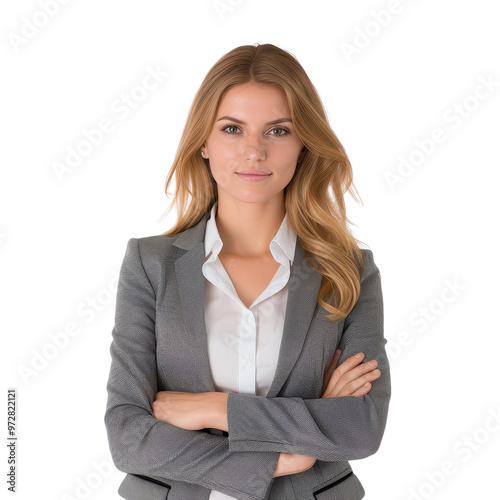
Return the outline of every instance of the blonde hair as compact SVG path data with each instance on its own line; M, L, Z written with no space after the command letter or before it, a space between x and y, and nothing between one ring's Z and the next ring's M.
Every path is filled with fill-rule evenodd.
M304 251L307 263L323 276L317 301L330 313L327 318L335 321L347 316L359 298L362 264L362 253L348 227L351 223L346 216L344 194L348 191L356 201L360 201L352 181L352 167L344 149L330 126L319 95L302 67L293 55L271 44L238 46L219 59L209 71L194 98L165 187L166 195L174 174L176 179L175 197L168 210L176 203L178 219L173 228L162 235L172 236L193 226L210 210L217 199L217 184L211 173L208 161L201 158L200 149L212 129L218 107L225 93L232 87L249 82L271 85L281 89L285 92L294 127L305 148L305 153L292 179L284 190L285 205L288 221L297 234ZM329 291L333 304L324 299Z

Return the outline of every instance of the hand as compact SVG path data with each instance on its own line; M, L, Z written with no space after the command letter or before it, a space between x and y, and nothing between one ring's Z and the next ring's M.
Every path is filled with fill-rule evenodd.
M228 431L227 416L227 393L215 392L195 393L172 391L159 391L155 396L152 406L154 417L175 426L188 430L198 430L206 428L217 428ZM307 470L315 464L316 458L307 456L281 452L273 477L301 472Z
M369 392L371 388L370 381L377 379L380 375L380 370L375 370L376 364L365 363L358 367L364 357L363 352L359 359L353 356L344 361L338 368L336 368L341 352L338 348L335 353L332 361L324 377L323 391L322 398L328 397L361 396ZM279 458L273 478L274 477L302 472L312 467L316 461L316 458L303 455L293 454L281 452Z
M321 397L339 397L352 396L359 397L369 392L371 388L371 382L380 377L380 370L376 369L378 363L374 360L366 363L362 363L364 356L362 352L359 359L354 356L349 357L340 366L335 368L341 353L340 349L337 349L335 353L332 361L324 376L323 393Z
M155 394L155 399L152 403L152 408L154 417L172 425L188 430L198 430L206 428L218 428L227 431L227 400L228 394L220 392L212 392L196 393L173 391L161 391Z
M293 474L305 471L312 467L316 461L316 458L303 455L281 452L278 461L273 477L277 477L285 475Z

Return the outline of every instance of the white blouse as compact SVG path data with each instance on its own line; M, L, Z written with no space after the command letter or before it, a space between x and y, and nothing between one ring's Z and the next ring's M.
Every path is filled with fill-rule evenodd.
M223 245L215 220L218 202L212 208L205 230L205 259L202 269L205 280L205 320L207 329L209 358L213 381L217 392L233 392L266 396L273 380L280 350L288 291L290 269L294 257L297 235L289 225L286 214L278 231L270 244L270 250L275 260L281 264L268 286L248 309L242 302L238 296L230 278L218 257ZM212 489L209 500L235 500L237 499Z

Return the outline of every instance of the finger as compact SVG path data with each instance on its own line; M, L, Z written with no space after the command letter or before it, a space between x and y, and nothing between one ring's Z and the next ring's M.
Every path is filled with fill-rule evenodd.
M336 388L337 392L336 396L340 397L347 396L351 396L362 387L368 383L372 382L380 377L380 370L376 369L369 372L364 375L342 385L342 380ZM338 390L340 387L340 391Z
M371 362L363 363L359 366L355 366L351 369L343 374L340 374L340 369L336 369L331 380L327 387L326 392L332 395L333 397L338 396L348 396L360 386L360 382L364 383L368 381L371 381L379 377L368 377L362 378L363 376L376 370L377 364L375 360Z
M344 375L350 372L354 368L361 363L364 357L364 353L358 353L362 355L359 358L354 355L346 359L339 367L335 368L331 377L326 387L326 392L330 393Z
M377 363L375 360L369 361L371 362L362 363L358 366L353 367L352 369L344 373L340 378L344 383L348 383L361 377L366 374L371 372L377 369Z
M358 365L363 361L364 357L364 353L361 352L357 354L352 356L348 358L340 365L335 369L337 370L339 374L343 375L345 373L349 371ZM359 355L361 357L356 357Z
M371 371L360 377L350 382L346 383L342 380L334 387L332 391L326 391L321 397L335 397L358 396L365 394L370 390L372 382L380 377L380 370L376 369Z
M368 382L365 384L360 388L352 394L352 396L357 397L363 396L364 395L368 393L371 389L371 383Z

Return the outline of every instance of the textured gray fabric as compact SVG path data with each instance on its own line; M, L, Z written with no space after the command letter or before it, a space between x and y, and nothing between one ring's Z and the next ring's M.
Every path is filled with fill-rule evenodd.
M298 238L291 272L283 336L276 373L267 397L228 393L228 436L216 429L187 431L158 420L152 414L151 404L157 391L215 392L210 371L204 315L204 279L201 270L204 259L203 240L208 213L195 226L174 237L154 236L129 239L119 278L115 319L110 350L112 360L107 388L108 400L104 419L113 460L117 468L127 474L118 492L125 499L207 500L212 488L242 500L302 500L327 499L358 500L364 497L364 489L347 461L370 456L379 448L385 428L390 397L390 373L383 332L383 307L380 275L370 250L362 249L364 263L360 298L346 320L333 322L323 317L327 312L316 302L322 276L307 264ZM323 378L337 347L343 350L339 363L359 351L365 352L366 360L376 359L382 374L372 385L370 392L363 397L321 398ZM315 465L305 472L272 478L281 451L318 457Z

